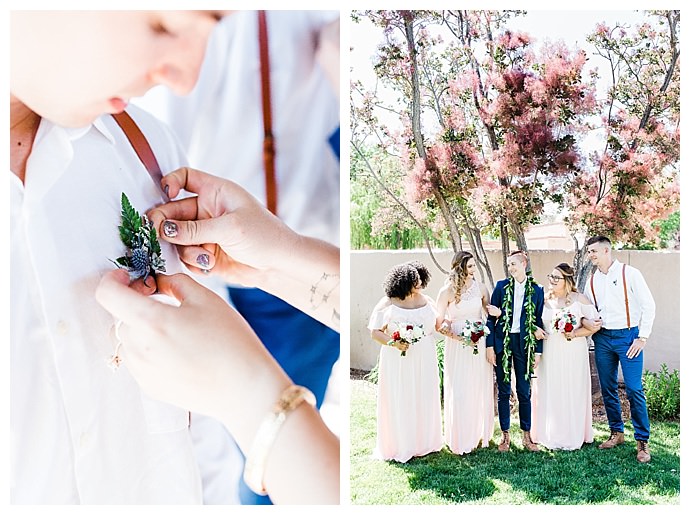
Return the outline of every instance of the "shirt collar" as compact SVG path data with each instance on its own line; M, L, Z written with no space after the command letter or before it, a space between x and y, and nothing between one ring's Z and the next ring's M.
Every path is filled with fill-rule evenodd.
M111 144L115 144L115 139L103 120L103 117L101 116L88 125L81 127L74 128L62 127L53 123L46 119L42 119L36 138L37 141L52 130L59 130L63 131L65 135L70 142L73 142L83 137L93 128L94 128L106 138Z
M603 273L597 266L596 272L602 275L606 276L613 271L615 272L617 270L622 266L621 262L616 259L613 259L613 260L607 272L608 273Z

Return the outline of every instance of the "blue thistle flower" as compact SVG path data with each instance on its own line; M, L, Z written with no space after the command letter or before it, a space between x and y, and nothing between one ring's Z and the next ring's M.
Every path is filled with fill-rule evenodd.
M165 261L160 256L161 250L153 224L145 216L141 216L132 206L128 198L122 193L122 223L119 227L120 238L127 248L126 254L116 259L114 263L120 268L127 269L131 280L143 277L145 282L149 276L165 271Z

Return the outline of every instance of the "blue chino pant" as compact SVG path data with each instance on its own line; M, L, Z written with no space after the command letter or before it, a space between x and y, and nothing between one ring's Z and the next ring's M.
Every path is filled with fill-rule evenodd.
M519 333L510 333L510 349L512 354L506 381L502 363L504 351L496 355L496 373L498 392L498 411L501 430L506 432L510 427L510 399L511 393L510 370L514 367L516 378L516 392L519 404L519 414L520 426L523 431L529 431L531 427L531 389L529 380L524 378L527 371L527 360L524 342Z
M643 352L639 353L635 358L631 359L626 356L627 351L640 332L636 328L611 330L602 328L591 336L595 345L595 359L609 426L612 431L624 432L624 425L618 392L618 367L620 363L626 390L626 394L629 401L635 440L647 441L649 437L650 427L645 395L642 384L643 366Z

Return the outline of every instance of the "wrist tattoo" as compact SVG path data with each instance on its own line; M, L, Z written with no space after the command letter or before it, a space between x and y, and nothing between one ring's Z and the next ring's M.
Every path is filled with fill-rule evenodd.
M339 285L339 274L330 274L324 273L321 277L310 289L310 305L313 309L317 309L328 302L333 292ZM339 313L334 310L334 314L339 318Z

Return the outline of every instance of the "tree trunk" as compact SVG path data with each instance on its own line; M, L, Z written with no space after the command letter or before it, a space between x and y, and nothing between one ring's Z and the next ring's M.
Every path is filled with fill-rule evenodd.
M507 266L507 257L510 251L510 244L506 218L501 215L499 222L500 233L503 258L503 265L505 277L509 277L509 274Z
M412 91L412 110L411 123L414 141L419 156L425 161L427 159L423 136L421 129L421 104L420 85L416 50L415 46L413 26L413 17L406 17L404 22L405 24L405 31L410 62Z
M406 17L404 22L405 24L405 32L410 60L412 91L412 117L411 121L413 136L417 152L420 158L427 162L427 155L424 143L424 138L421 129L421 101L419 71L417 59L417 55L414 37L413 22L413 17ZM447 203L438 188L434 188L434 195L449 230L454 251L461 247L461 241L460 233Z
M445 221L449 229L452 244L454 252L457 252L461 247L461 238L459 230L446 200L438 189L434 188L433 190L434 196L438 204Z
M483 247L481 231L472 225L467 213L463 209L462 213L463 221L462 227L471 248L479 269L482 281L486 283L484 272L486 272L490 286L494 284L493 276L486 253Z

